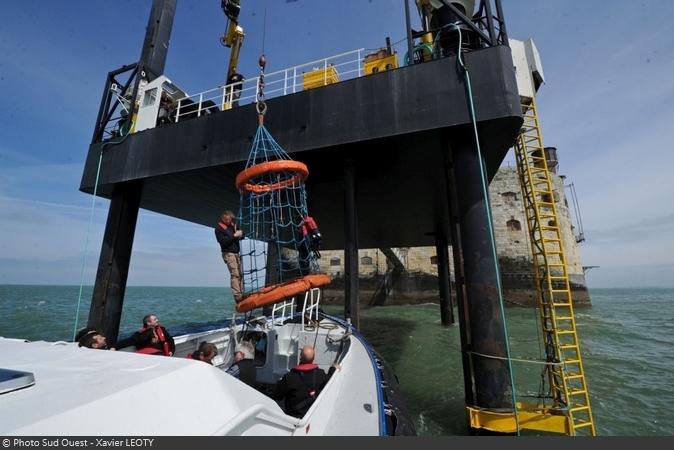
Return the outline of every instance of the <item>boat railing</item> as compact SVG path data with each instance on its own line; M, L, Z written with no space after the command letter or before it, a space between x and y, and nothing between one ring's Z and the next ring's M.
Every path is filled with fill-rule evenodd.
M272 317L271 324L272 328L278 322L282 324L286 319L290 318L294 315L295 305L295 296L282 302L274 304L272 308L272 312L271 317Z
M266 74L264 76L264 91L265 99L279 97L359 77L364 75L364 55L365 49L361 48ZM178 99L175 108L175 113L173 118L176 123L187 118L198 117L220 110L225 110L242 105L250 104L257 101L259 82L259 76L240 82L224 85Z
M305 293L303 304L302 315L302 330L305 331L306 329L307 322L311 320L318 321L319 306L321 294L320 288L313 288Z

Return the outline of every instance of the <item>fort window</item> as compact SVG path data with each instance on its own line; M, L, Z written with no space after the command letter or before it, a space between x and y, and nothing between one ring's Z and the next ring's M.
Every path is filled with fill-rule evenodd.
M501 194L505 203L507 204L511 204L517 200L517 194L514 192L512 192L508 191L510 192L505 192Z
M373 263L373 259L369 256L363 256L360 261L362 265L372 265Z
M508 231L521 231L521 223L517 220L513 218L510 218L512 219L506 222L506 223Z
M437 254L436 256L432 256L430 257L430 261L432 265L437 265Z
M341 261L339 257L332 257L330 260L330 266L339 266L341 265Z

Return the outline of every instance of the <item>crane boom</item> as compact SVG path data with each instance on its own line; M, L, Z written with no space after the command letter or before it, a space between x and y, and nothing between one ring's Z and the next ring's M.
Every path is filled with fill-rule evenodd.
M221 0L221 6L224 13L228 19L228 25L227 30L221 38L221 43L231 49L227 70L227 79L233 75L237 66L241 48L245 37L244 31L238 22L238 18L241 6L239 0Z

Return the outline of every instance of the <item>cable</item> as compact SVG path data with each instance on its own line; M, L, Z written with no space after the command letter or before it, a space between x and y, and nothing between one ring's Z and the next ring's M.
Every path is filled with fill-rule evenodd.
M500 310L503 323L506 348L512 394L512 400L518 437L520 434L520 429L519 420L517 412L517 404L511 357L510 348L508 340L508 332L504 309L504 303L498 263L498 258L496 250L490 201L489 201L487 177L481 150L474 105L474 101L470 79L469 72L462 59L462 35L461 30L455 22L451 24L458 31L459 37L459 43L457 55L457 60L463 72L466 81L468 98L480 169L481 181L483 194L488 221L491 248L495 271Z
M125 129L126 124L120 128L121 139L117 141L112 140L102 143L97 168L93 194L92 195L92 202L90 216L86 236L82 262L80 282L78 297L76 314L73 332L73 342L77 333L77 332L83 287L84 277L84 273L86 265L88 247L91 227L95 210L95 204L102 163L103 151L105 147L122 143L130 133L131 124L128 121L128 127Z
M80 282L77 306L75 321L73 331L73 342L75 339L77 332L83 287L84 277L84 273L86 265L86 259L88 248L91 227L94 215L97 190L102 162L103 152L103 147L102 145L99 157L94 188L90 215L85 242L82 262Z
M492 355L485 354L473 351L469 351L468 353L486 358L493 359L502 360L506 360L525 363L534 364L547 365L545 366L553 365L560 366L564 364L562 363L527 359L517 358L503 357Z

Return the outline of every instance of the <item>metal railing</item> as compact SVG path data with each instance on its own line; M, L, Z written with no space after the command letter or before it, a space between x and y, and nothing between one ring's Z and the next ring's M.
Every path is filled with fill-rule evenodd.
M365 49L359 49L266 74L265 75L265 98L269 99L299 92L309 89L360 77L364 74L364 65L363 61ZM225 85L178 99L173 118L175 122L243 105L254 103L257 98L259 76L242 82Z

